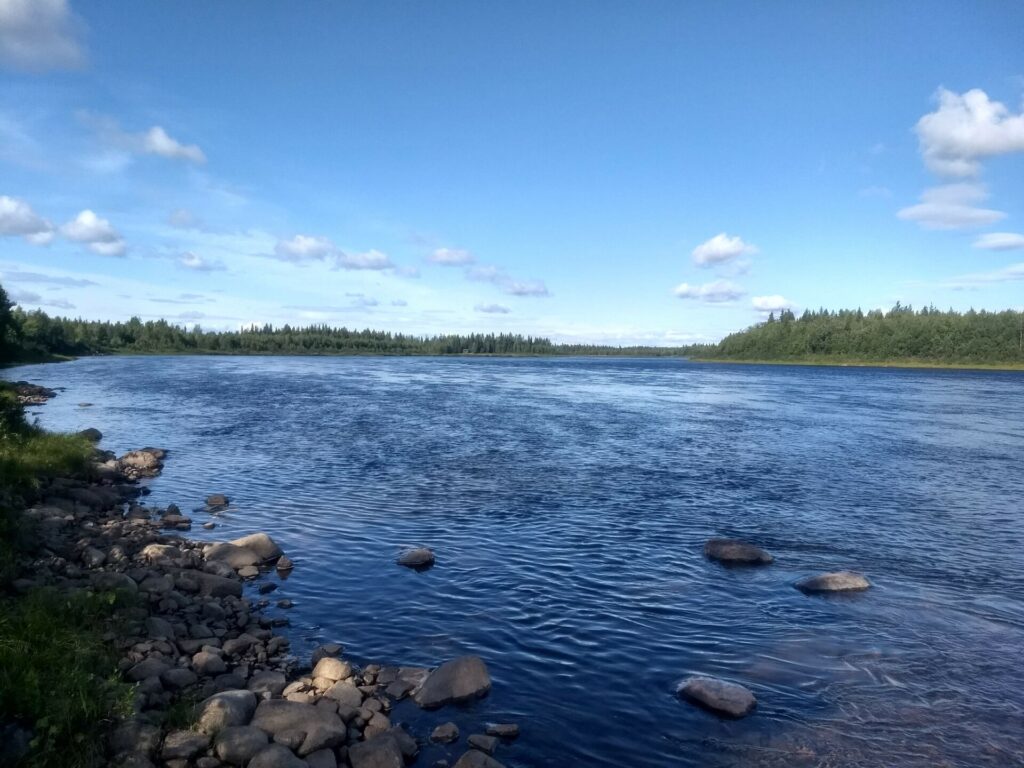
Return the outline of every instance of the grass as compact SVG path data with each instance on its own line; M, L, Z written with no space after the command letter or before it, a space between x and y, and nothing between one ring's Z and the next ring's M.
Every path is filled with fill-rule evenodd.
M33 730L30 754L17 765L27 768L91 768L105 764L105 732L120 717L130 714L134 687L119 680L116 647L103 638L116 616L119 598L112 593L64 593L40 587L27 595L0 601L0 722L16 722Z

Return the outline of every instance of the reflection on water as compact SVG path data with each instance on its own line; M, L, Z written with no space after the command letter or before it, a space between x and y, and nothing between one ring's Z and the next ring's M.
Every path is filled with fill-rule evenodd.
M226 492L234 501L208 539L267 529L298 564L276 594L296 601L289 614L296 650L324 639L340 640L355 659L430 664L467 651L486 657L495 681L493 695L455 716L466 734L485 720L516 719L524 735L498 755L508 766L997 766L1024 765L1024 416L1024 375L995 373L707 366L669 360L190 358L94 358L4 372L68 391L39 411L43 425L62 429L102 428L105 446L118 452L148 443L172 450L163 476L152 483L153 501L197 508L207 492ZM674 698L675 683L696 671L747 683L760 699L755 715L726 722ZM713 534L752 538L776 554L776 564L762 569L725 569L701 557L702 542ZM865 594L835 598L803 596L791 584L805 574L839 567L864 570L877 586ZM392 562L403 547L422 543L436 549L439 564L426 573L409 572ZM440 719L400 705L395 712L421 734ZM427 765L446 750L432 746L421 759Z

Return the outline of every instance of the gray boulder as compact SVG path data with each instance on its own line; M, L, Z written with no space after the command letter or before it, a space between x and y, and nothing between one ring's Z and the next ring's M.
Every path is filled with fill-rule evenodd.
M256 696L251 691L243 690L228 690L215 694L199 704L198 713L197 729L204 733L215 734L225 728L244 725L248 724L257 706Z
M214 561L225 562L232 568L236 570L247 566L258 565L262 559L251 549L230 543L216 543L211 545L204 550L204 558L208 561Z
M308 768L307 763L294 755L288 748L278 744L270 744L255 755L248 764L248 768Z
M803 579L795 584L796 588L806 593L864 591L870 588L871 584L862 574L849 571L838 571L821 574Z
M486 695L491 687L491 681L485 663L478 656L465 656L444 663L429 674L422 684L413 694L413 699L421 708L432 709L449 703L469 700Z
M233 726L222 730L216 737L214 744L215 753L219 759L232 765L244 766L261 750L268 745L268 738L265 732L253 726Z
M428 548L416 548L405 552L399 557L398 564L415 569L424 569L433 565L435 561L435 557L433 551Z
M753 711L756 706L756 698L750 690L738 684L715 678L699 676L688 678L679 686L678 693L699 704L720 714L735 718L741 718Z
M161 753L162 759L166 761L178 758L188 760L194 757L208 748L211 738L206 734L195 731L182 730L169 733L165 739Z
M402 752L396 740L389 734L384 734L368 741L358 742L349 747L348 756L352 768L404 768L404 760Z
M459 736L459 730L457 726L454 722L446 722L435 727L430 737L431 742L448 744L457 741Z
M212 494L206 497L206 505L211 508L222 508L228 506L229 502L229 498L223 494Z
M242 547L252 551L264 562L275 560L282 556L283 552L270 536L262 532L258 532L229 542L238 547Z
M454 768L504 768L503 764L483 752L475 750L470 750L463 755L455 764Z
M704 549L705 557L725 563L754 565L759 564L770 564L774 559L772 555L760 547L745 541L733 539L716 538L706 542Z

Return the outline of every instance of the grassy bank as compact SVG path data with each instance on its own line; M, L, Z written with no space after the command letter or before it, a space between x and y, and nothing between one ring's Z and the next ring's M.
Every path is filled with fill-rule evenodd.
M871 360L822 357L785 359L733 359L690 357L691 362L722 364L825 367L849 367L954 370L1024 371L1024 363L973 363L969 362L957 363L912 359Z
M108 641L118 604L113 595L35 588L21 594L13 588L22 558L40 555L37 534L21 513L49 479L86 474L93 449L88 441L78 436L48 433L27 423L21 406L10 387L0 383L0 600L0 729L5 743L0 745L0 764L12 764L15 741L30 741L28 756L14 764L42 768L61 765L82 768L104 765L103 740L110 720L131 705L132 688L116 680L117 648Z

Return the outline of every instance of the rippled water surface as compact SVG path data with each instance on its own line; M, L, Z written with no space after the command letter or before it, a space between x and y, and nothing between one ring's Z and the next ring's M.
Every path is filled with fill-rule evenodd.
M1024 375L1015 373L708 366L671 359L94 358L8 370L3 375L67 389L38 412L42 425L60 429L101 428L105 447L119 452L151 443L171 450L163 476L152 482L152 502L196 508L208 492L226 492L234 502L212 533L196 528L194 537L229 538L262 528L279 540L298 567L273 596L289 596L293 648L304 651L320 640L339 640L356 660L430 665L465 652L484 656L495 680L491 696L453 715L467 734L487 720L515 719L524 735L497 755L509 766L1024 766ZM693 672L719 675L749 685L760 701L754 716L726 722L675 698L676 683ZM701 557L704 539L718 534L754 539L776 554L774 566L728 570ZM800 576L836 567L863 570L876 587L855 597L807 597L791 586ZM393 564L403 547L423 544L438 552L437 567L418 574ZM448 713L423 715L406 703L395 711L422 737ZM445 751L436 747L420 760L427 765Z

